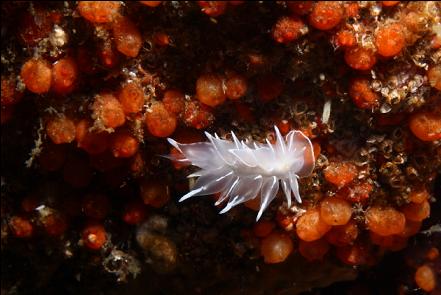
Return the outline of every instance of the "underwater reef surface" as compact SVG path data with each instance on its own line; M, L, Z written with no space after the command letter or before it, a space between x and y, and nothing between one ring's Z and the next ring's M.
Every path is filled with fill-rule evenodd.
M278 1L274 2L220 1L2 1L1 12L1 294L281 294L441 294L441 87L441 4L436 1ZM198 169L167 138L186 144L208 142L205 131L231 143L236 137L246 143L277 145L275 125L284 137L294 129L305 135L313 152L296 155L298 163L315 169L299 178L296 199L282 182L274 199L255 222L265 190L250 182L249 191L256 191L256 198L235 204L226 214L219 214L233 197L220 192L234 192L234 184L179 203L179 199L198 185ZM278 156L273 160L253 159L277 167L285 167ZM246 168L247 175L260 176L262 169Z

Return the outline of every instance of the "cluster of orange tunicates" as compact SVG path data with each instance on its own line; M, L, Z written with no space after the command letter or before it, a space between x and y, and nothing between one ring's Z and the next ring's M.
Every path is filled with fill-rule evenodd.
M342 262L352 265L368 265L376 262L378 251L374 251L374 244L381 250L399 251L405 247L408 239L419 231L423 220L430 216L429 194L425 188L417 188L409 194L410 203L399 208L386 205L371 205L364 212L364 218L356 218L356 204L360 205L366 202L373 187L368 183L355 181L358 173L356 166L349 162L332 162L324 171L325 180L337 189L336 195L322 198L316 203L302 205L304 212L298 215L280 211L277 217L279 229L275 229L275 224L264 221L257 223L254 229L256 237L262 238L261 245L261 253L267 263L277 263L285 260L297 246L300 254L309 260L322 260L333 245L336 255Z
M430 292L434 291L438 289L441 283L439 277L439 267L437 267L437 263L439 265L440 261L439 250L440 246L434 246L426 250L423 262L415 265L413 262L415 257L409 258L407 263L417 268L414 274L414 279L417 286L426 292Z
M320 1L315 3L310 1L287 1L286 4L291 11L293 15L280 17L272 29L272 36L276 42L287 44L297 40L307 33L309 28L307 24L312 28L328 33L335 47L344 51L344 60L349 67L357 72L356 77L351 80L349 87L349 94L356 106L362 109L378 109L380 105L380 95L372 90L370 86L371 81L370 72L378 62L385 62L402 54L406 47L414 44L424 29L425 15L421 9L410 10L404 10L398 14L398 19L375 23L374 28L367 22L360 21L361 4L356 2ZM431 86L441 91L441 67L435 63L428 68L426 73ZM372 10L394 11L401 1L383 1L379 3L372 2L366 4L371 5ZM441 45L441 37L433 32L432 41L430 45L433 50L439 49ZM373 39L372 42L365 41ZM439 116L438 121L433 120L439 124ZM355 20L356 25L352 25Z
M246 94L248 81L240 74L230 71L220 74L202 74L195 83L196 99L186 99L184 93L176 89L164 89L161 99L152 99L146 93L145 86L153 84L154 76L140 68L138 76L129 78L113 90L104 90L80 101L66 100L80 93L84 80L100 72L101 67L110 70L115 69L122 59L136 58L139 54L143 41L141 33L136 24L121 13L121 1L79 1L76 10L78 14L97 30L103 30L112 35L98 45L96 54L85 46L74 48L54 57L43 52L23 62L19 75L1 76L1 97L2 125L12 119L14 107L23 98L24 90L16 86L21 83L32 94L45 96L47 106L62 107L43 116L44 131L48 139L38 157L38 165L44 172L62 172L64 182L76 189L86 188L92 181L96 172L105 173L109 185L122 184L129 174L139 176L140 197L128 201L121 217L127 224L136 225L144 220L149 207L160 208L168 202L170 195L168 182L145 175L148 155L140 151L140 145L145 138L153 137L164 138L174 133L180 123L196 129L202 129L211 125L214 119L212 109L228 99L237 100ZM100 192L84 195L80 208L71 214L63 213L60 208L52 208L44 217L34 218L33 212L43 200L33 197L25 197L20 214L11 217L9 225L13 234L20 238L32 238L42 227L48 235L60 236L67 230L69 218L84 214L88 221L83 230L82 241L85 246L93 250L101 249L108 240L103 222L112 210L109 196ZM25 12L18 34L21 43L26 46L35 46L50 35L54 25L62 23L62 15L37 5L32 12ZM169 36L158 31L152 38L156 46L163 47L169 45ZM183 142L193 141L195 132L182 128L176 134L177 139ZM151 8L157 7L162 1L139 1L144 5ZM211 15L214 8L209 8L201 1L203 12ZM155 150L151 154L164 154L166 150ZM72 146L87 153L78 153ZM235 0L230 5L238 5Z
M73 107L84 107L80 103L44 117L44 129L49 139L39 157L39 164L43 170L61 172L66 183L75 188L87 188L96 170L109 176L109 182L120 184L125 176L117 173L119 167L128 166L130 173L142 175L147 168L145 157L140 151L140 144L148 137L164 138L173 135L180 142L193 142L201 139L199 135L185 129L179 130L179 124L203 130L214 122L213 109L231 100L241 118L252 118L249 108L238 100L245 96L249 87L247 78L242 74L229 70L200 74L195 83L195 100L176 89L166 89L160 99L146 95L145 78L150 74L140 70L137 76L128 78L114 90L104 90L91 96L90 115L79 114ZM283 262L296 248L307 260L321 260L333 247L339 260L352 265L371 264L374 260L373 244L384 250L398 250L404 247L409 237L418 232L422 221L430 215L429 194L425 187L414 188L409 197L410 202L400 207L384 204L370 204L368 208L357 209L358 205L365 206L374 187L372 183L357 180L358 172L356 165L348 161L334 161L323 171L324 179L336 194L321 196L302 205L302 213L283 213L277 215L276 221L264 220L254 225L253 232L261 241L261 253L267 263ZM105 40L95 55L84 47L78 47L62 56L50 59L41 54L24 61L20 74L1 78L1 97L2 125L13 116L13 107L23 96L23 91L16 89L17 76L29 92L58 99L77 92L82 79L98 71L94 60L98 60L102 67L113 69L122 58L137 59L142 47L143 37L135 22L121 14L121 3L116 1L78 1L77 12L96 29L108 31L112 37ZM363 47L357 33L344 23L349 19L360 19L359 4L355 2L322 1L316 2L301 1L285 3L292 14L278 18L270 34L277 43L288 44L306 35L310 29L328 33L335 44L344 51L344 62L358 74L349 84L348 92L358 109L378 108L380 96L370 88L371 78L367 74L378 61L396 57L402 52L419 29L414 23L418 15L402 15L402 20L379 24L373 36L373 47ZM127 203L122 218L127 224L138 224L145 218L147 207L160 208L170 200L168 185L165 181L150 177L139 179L140 196ZM108 196L100 193L89 193L84 196L80 212L90 220L83 230L83 243L91 249L99 249L107 242L103 221L111 210ZM48 36L53 25L60 22L60 15L54 15L41 8L35 8L33 14L28 13L18 35L25 46L32 46ZM433 141L441 139L441 114L431 110L417 112L410 116L409 127L413 134L422 141ZM260 102L267 103L279 97L283 90L283 82L273 74L267 73L257 78L255 89ZM33 235L34 225L25 213L34 210L38 203L25 199L22 216L13 216L10 221L10 226L17 237L28 238ZM241 5L243 1L199 1L202 12L211 17L217 17L225 13L229 6ZM42 223L50 235L60 235L66 230L68 217L55 214L44 215L47 220ZM428 80L433 88L440 90L441 71L439 66L431 65L427 71ZM157 33L153 39L156 46L168 46L169 39L166 33ZM251 67L264 62L259 54L250 54L248 62ZM400 1L382 1L383 9L393 9ZM139 1L153 10L161 1ZM279 127L287 133L290 126L282 121ZM86 155L72 152L72 145L84 151ZM314 148L317 157L320 152L320 146L315 143ZM361 220L357 210L364 210ZM435 39L432 46L439 46ZM174 163L176 168L181 168L180 164Z
M163 101L152 102L147 112L143 114L147 99L139 80L130 80L121 84L117 91L104 91L95 95L90 106L91 116L85 116L74 109L82 104L72 101L70 106L44 116L44 130L48 139L38 157L38 165L44 171L61 173L65 182L76 190L87 187L95 176L96 171L104 173L110 186L124 181L128 174L119 172L118 168L129 166L128 170L135 174L143 175L146 167L144 156L139 153L140 137L128 126L139 120L143 120L147 128L153 136L163 137L172 134L176 127L176 118L184 109L184 95L178 91L170 90L165 92ZM68 203L73 206L60 206L52 208L43 214L35 215L35 209L46 202L39 196L28 196L23 199L19 214L10 217L9 226L12 233L19 238L32 238L42 231L51 236L60 236L65 233L69 224L68 220L82 214L87 220L82 232L82 241L85 246L93 250L101 249L108 239L103 223L112 210L109 196L103 193L85 193L80 203L66 199L63 203ZM57 106L57 100L64 101L68 96L77 93L82 82L89 75L97 72L93 55L82 46L73 51L68 50L64 56L56 57L36 56L25 61L18 77L30 93L44 95ZM104 27L112 32L114 44L103 44L96 56L103 67L112 68L117 64L122 54L128 58L136 57L140 51L142 40L140 32L132 21L119 13L121 3L116 1L80 1L77 8L79 14L93 25ZM148 207L160 208L170 199L167 183L146 178L139 178L140 196L129 200L126 204L121 217L124 222L133 225L138 224L144 220ZM53 25L60 23L62 16L51 12L37 5L32 12L25 12L18 36L23 45L33 46L49 35ZM12 74L1 78L1 95L2 124L6 123L13 117L13 107L23 98L23 91L17 88L17 77ZM80 153L73 148L73 142L77 148L87 153ZM202 113L197 110L191 110L191 115Z

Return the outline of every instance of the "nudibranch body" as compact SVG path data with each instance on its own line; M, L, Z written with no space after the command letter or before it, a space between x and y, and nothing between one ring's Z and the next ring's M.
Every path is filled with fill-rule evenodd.
M314 170L314 155L311 141L300 131L292 130L284 138L275 126L276 143L272 144L267 140L265 144L250 142L239 141L235 134L231 132L233 141L224 140L215 135L205 133L209 141L189 144L181 144L169 138L168 142L181 152L184 157L179 159L172 157L176 161L188 163L201 169L187 177L198 177L192 190L179 200L182 201L192 197L220 193L220 197L216 203L216 206L228 199L227 204L220 213L224 213L237 205L260 196L260 207L256 221L260 218L264 211L276 196L281 185L289 207L291 206L291 199L292 193L297 201L301 204L298 182L298 178L308 176Z

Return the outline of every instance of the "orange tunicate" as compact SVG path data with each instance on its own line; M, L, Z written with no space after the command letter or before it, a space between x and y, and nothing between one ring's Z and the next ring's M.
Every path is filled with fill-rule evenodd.
M268 74L259 78L257 82L257 92L258 96L262 102L268 102L275 99L282 93L283 89L283 82L278 78L273 75L269 74Z
M419 139L423 141L433 141L441 139L441 114L434 113L430 112L426 112L422 111L412 115L409 121L409 127L413 134Z
M238 114L237 119L242 122L252 123L256 121L256 119L253 113L253 110L250 104L248 104L240 102L236 102L234 105L234 109L237 113Z
M52 78L53 78L51 87L54 92L62 95L70 93L74 90L76 81L78 76L78 69L75 61L73 58L67 57L68 58L63 58L54 63L52 70Z
M421 266L416 270L414 278L417 285L422 289L427 292L432 292L435 288L437 283L436 280L436 276L435 272L432 267L426 264Z
M342 5L337 1L319 1L314 5L311 13L309 17L310 24L317 29L322 30L329 30L333 28L339 24L342 19L344 15L344 11Z
M92 106L93 113L93 117L101 124L106 128L115 128L121 126L125 123L125 115L122 106L112 93L103 93L96 96L94 102Z
M159 137L167 137L171 135L175 131L177 124L177 120L175 115L167 110L162 102L155 102L147 112L145 117L145 121L148 129L150 133L154 136Z
M225 86L226 88L225 92L227 97L232 100L236 100L242 97L246 94L248 87L246 78L242 75L237 74L233 74L232 76L227 79Z
M131 134L127 131L123 130L119 130L113 134L112 137L110 148L114 157L119 158L126 158L131 157L138 151L139 143L138 139Z
M331 230L325 235L326 240L331 244L340 247L352 244L356 239L358 236L359 231L357 225L354 221L349 221L347 224L338 226L333 226Z
M105 23L114 21L119 14L119 10L121 5L121 1L79 1L78 6L78 10L81 16L91 22L96 23Z
M368 182L361 182L344 187L338 191L336 195L352 203L365 203L368 199L370 194L373 190L373 185Z
M168 185L164 181L150 178L151 179L145 179L141 181L140 186L140 194L142 201L143 199L144 204L149 205L155 208L160 208L164 206L169 201L170 197L170 190Z
M15 237L22 238L29 238L33 235L34 229L34 227L29 219L25 217L15 216L13 216L9 221L9 226L11 230Z
M10 75L12 76L1 76L1 105L2 107L7 106L9 106L17 104L21 99L23 95L23 93L16 90L16 84L14 80L14 76Z
M321 239L315 241L309 242L301 240L300 239L299 246L299 253L309 261L311 261L322 260L323 258L329 250L330 246L326 240Z
M104 228L101 224L89 224L83 229L82 234L82 239L86 247L93 250L98 250L105 244L107 240L107 236L106 232Z
M294 249L292 239L285 233L277 232L273 232L261 241L261 254L264 258L264 262L270 264L279 263L285 261L288 256L292 253Z
M368 49L361 47L350 47L352 48L348 48L345 52L344 58L346 62L350 67L355 69L358 70L369 70L375 65L376 61L375 53L369 49Z
M429 83L432 87L438 90L441 90L441 65L434 65L436 66L432 66L427 72L427 75Z
M76 134L76 126L72 120L64 116L54 117L48 120L46 127L46 132L49 137L53 143L58 144L68 143L72 142L75 138Z
M374 107L378 106L380 96L375 92L371 89L369 79L365 78L356 78L351 80L349 88L349 94L357 106L362 109L370 109Z
M82 201L82 209L84 213L87 217L99 220L104 219L108 214L110 210L110 203L109 199L106 195L98 193L90 193L85 195Z
M155 7L159 6L162 2L163 1L138 1L142 4L146 6L154 8Z
M343 187L352 182L358 174L357 167L353 164L349 162L331 162L328 166L324 171L324 176L327 181L332 184L338 187Z
M405 215L397 210L391 207L385 207L373 206L368 209L365 214L366 224L369 230L379 235L386 236L390 235L399 234L403 232L405 228Z
M34 58L29 60L22 66L21 73L21 77L28 90L34 93L38 94L42 94L48 92L51 86L52 80L52 71L50 66L45 60Z
M313 4L313 2L311 1L286 1L286 3L289 9L294 13L298 15L306 15L311 12Z
M137 113L142 111L143 105L144 107L145 97L144 92L141 86L137 83L133 82L128 83L124 84L118 94L118 98L121 104L123 110L125 114Z
M382 27L378 31L375 36L375 46L376 44L378 54L379 54L385 57L390 57L398 55L401 51L405 45L405 36L401 25L397 24L392 24L388 26Z
M162 101L166 110L178 116L179 115L184 111L185 105L185 99L184 95L181 91L177 90L169 90L165 91L164 96Z
M410 203L402 207L401 210L404 214L406 218L407 219L413 221L421 221L429 217L430 213L430 206L429 202L426 200L421 203Z
M320 215L320 212L318 208L311 208L306 211L298 220L296 224L296 232L300 239L307 241L314 241L319 239L327 233L331 228L331 226L324 222Z
M275 41L279 43L288 43L293 41L297 39L303 35L307 32L307 28L304 23L299 17L295 16L284 16L279 18L274 26L272 30L272 36Z
M337 46L344 47L350 47L356 44L356 39L353 33L354 32L352 32L348 30L342 30L337 33L336 36L335 42Z
M196 94L199 101L211 107L215 107L221 104L226 100L225 87L225 79L221 76L217 74L202 74L198 79L196 83Z
M348 202L343 199L335 197L328 197L322 201L320 205L320 216L324 222L330 225L343 225L347 223L350 219L352 214L352 210L351 206Z
M77 124L76 129L76 134L75 138L78 147L84 150L90 154L100 154L107 150L109 143L109 134L106 132L98 132L90 131L92 124L87 120L83 119Z
M399 1L383 1L381 2L384 7L390 7L395 6L401 2Z
M272 232L275 227L275 223L271 221L263 220L261 220L254 225L253 230L254 235L259 238L263 238L267 236Z
M201 7L203 12L207 15L211 17L216 17L222 15L225 11L227 7L227 1L198 1L199 6Z
M114 40L116 45L116 49L123 54L129 57L136 57L140 50L143 42L141 34L137 27L129 18L125 17L118 17L116 21L112 24L113 34Z
M214 119L211 109L207 106L198 101L192 100L185 103L185 109L183 115L183 119L186 125L190 126L197 129L205 129L213 123Z

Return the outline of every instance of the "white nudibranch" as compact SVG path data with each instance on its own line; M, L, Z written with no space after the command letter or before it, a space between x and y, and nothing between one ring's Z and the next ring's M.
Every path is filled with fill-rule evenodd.
M277 195L280 185L284 193L289 207L291 207L291 195L293 194L297 202L301 203L298 182L298 178L310 175L314 168L314 154L311 141L300 131L292 130L283 138L277 127L275 125L276 142L272 145L267 139L265 144L250 142L239 141L235 134L231 132L233 141L225 140L205 132L208 142L201 142L189 144L181 144L168 137L168 142L182 153L184 158L169 156L172 160L190 164L202 169L188 176L189 178L198 177L192 190L181 198L180 202L192 197L220 193L220 197L217 201L216 206L228 199L227 204L220 213L225 213L235 206L255 198L260 194L260 208L256 220L260 218L264 211Z

